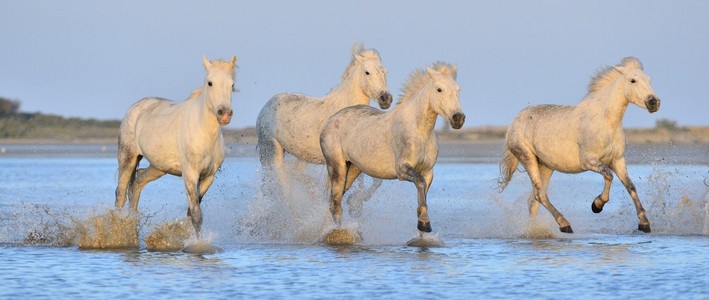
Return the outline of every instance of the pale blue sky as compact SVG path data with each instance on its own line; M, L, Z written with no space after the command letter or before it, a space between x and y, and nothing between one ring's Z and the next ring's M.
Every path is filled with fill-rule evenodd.
M297 92L313 95L323 95L336 85L349 61L352 43L360 42L379 51L389 72L389 86L396 98L405 79L411 71L439 60L457 64L463 109L467 115L466 127L507 125L518 111L530 104L552 103L575 104L584 97L589 79L600 67L617 64L624 56L638 56L653 79L653 87L663 102L659 112L651 115L636 107L629 107L624 123L625 127L652 127L659 118L675 119L681 125L709 125L709 17L709 1L363 1L132 1L0 1L0 96L21 101L23 111L105 119L120 119L131 104L143 97L155 95L181 101L203 82L202 53L211 58L227 58L235 53L239 58L236 85L240 90L233 98L235 113L231 128L254 126L258 111L271 96L280 92Z

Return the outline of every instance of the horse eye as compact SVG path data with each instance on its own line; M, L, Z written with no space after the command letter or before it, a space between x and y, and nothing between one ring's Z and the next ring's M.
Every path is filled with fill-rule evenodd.
M211 81L209 81L208 84L208 86L212 87L211 86L213 85Z
M366 76L367 75L370 75L370 72L369 71L365 71Z
M631 79L630 82L632 83L636 83L636 80L635 79Z
M437 90L439 93L443 91L441 88L437 88Z

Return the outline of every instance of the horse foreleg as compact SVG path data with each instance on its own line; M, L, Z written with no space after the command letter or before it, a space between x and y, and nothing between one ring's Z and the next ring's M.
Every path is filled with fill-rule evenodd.
M645 211L641 203L637 194L636 188L634 184L628 175L627 170L626 164L624 158L615 161L612 166L614 172L615 172L619 179L626 188L636 208L636 210L639 221L638 229L646 233L650 233L651 231L650 224Z
M130 204L132 212L136 213L141 192L145 185L161 177L166 173L154 167L150 166L148 168L138 169L136 172L135 178L130 188L129 199Z
M199 191L198 204L202 205L201 204L202 200L208 190L212 184L215 177L213 173L212 175L208 175L201 178L198 184L199 187ZM189 209L188 207L187 216L191 217L190 207Z
M604 188L602 192L593 200L591 207L594 213L600 213L603 209L604 205L609 201L609 196L611 184L613 179L613 175L611 169L596 160L594 160L587 164L586 168L602 175L604 179Z
M188 209L187 214L190 218L196 233L197 239L201 239L202 214L200 206L201 197L200 196L200 183L199 176L194 175L190 175L183 173L183 177L186 191L188 199Z
M569 222L565 218L550 202L546 190L546 186L542 178L538 161L537 157L530 153L521 155L520 160L528 174L532 183L534 198L546 208L552 215L559 226L560 232L570 233L574 233Z
M426 197L428 189L428 184L427 179L419 173L408 163L403 163L397 170L399 179L409 181L414 183L417 189L418 197L418 201L417 216L418 220L417 227L420 232L431 232L432 230L429 217L427 213L427 208Z

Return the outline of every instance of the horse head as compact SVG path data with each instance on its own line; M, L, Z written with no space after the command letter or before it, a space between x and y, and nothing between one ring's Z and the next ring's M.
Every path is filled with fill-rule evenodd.
M456 81L457 74L457 70L456 66L443 63L436 63L431 67L427 67L426 70L431 79L426 93L428 93L427 98L431 100L431 105L435 112L444 117L450 124L453 129L460 129L463 125L465 121L465 115L462 111L459 100L460 88Z
M374 49L365 50L361 47L353 49L353 63L356 63L355 75L360 78L359 84L364 94L371 99L376 99L381 109L386 109L390 107L393 98L388 88L386 76L387 71L382 64L380 57Z
M209 61L206 56L203 56L203 63L207 73L202 90L202 94L208 109L215 115L217 121L220 125L224 126L230 123L233 112L231 104L232 96L234 89L234 69L236 65L237 56L232 56L231 61L225 61L219 60Z
M636 58L629 57L622 60L621 65L612 67L622 75L620 80L623 80L624 87L624 96L629 102L647 110L651 113L658 111L661 103L660 99L656 96L654 91L650 84L651 80L649 76L644 73L642 65Z

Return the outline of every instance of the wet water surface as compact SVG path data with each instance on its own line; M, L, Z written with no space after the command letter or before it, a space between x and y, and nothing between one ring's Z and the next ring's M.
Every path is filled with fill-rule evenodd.
M56 156L37 155L0 158L0 283L0 298L71 298L90 297L155 298L178 297L344 298L367 297L410 298L414 297L467 298L474 296L490 298L594 298L707 299L709 293L709 188L705 184L709 171L707 164L636 164L628 167L651 222L653 233L645 235L636 230L638 221L629 196L617 179L612 183L611 200L600 214L591 213L590 202L604 188L601 175L590 173L576 175L554 174L549 189L550 199L572 224L575 234L563 234L542 206L538 222L530 223L526 203L531 188L525 173L518 173L504 193L496 192L497 164L444 160L436 166L428 204L434 232L430 238L443 242L443 247L408 247L406 242L416 237L416 189L410 182L386 181L364 205L360 216L350 215L345 201L343 227L362 236L354 246L326 246L320 241L333 228L324 194L324 169L310 166L300 171L287 200L272 196L274 188L254 157L228 157L203 202L205 241L223 250L208 254L192 254L179 251L173 243L190 243L191 225L185 221L187 203L181 178L166 176L146 186L140 202L140 216L131 222L113 211L116 165L114 157L70 155ZM371 185L371 178L361 184Z

